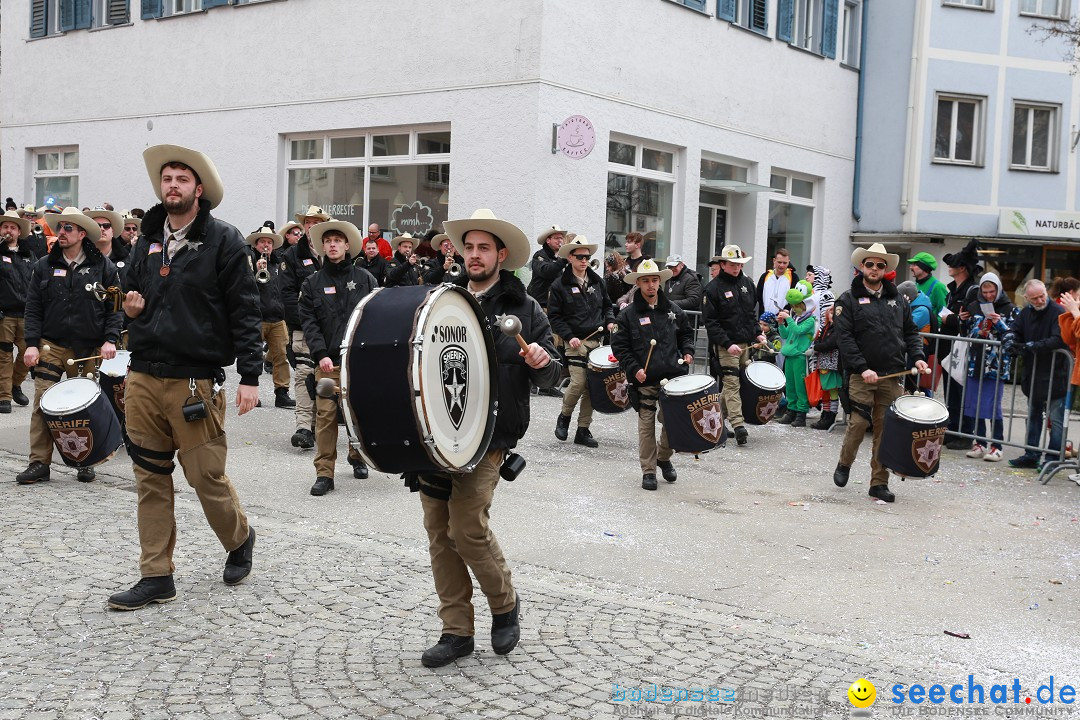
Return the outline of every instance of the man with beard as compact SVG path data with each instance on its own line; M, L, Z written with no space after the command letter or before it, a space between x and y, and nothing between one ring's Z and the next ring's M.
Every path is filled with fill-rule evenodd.
M531 278L527 291L529 295L535 299L543 309L547 308L549 290L553 282L568 264L565 258L558 257L558 252L565 240L565 233L558 225L553 225L539 234L537 242L541 247L533 256L530 264Z
M381 286L385 284L385 277L387 266L387 261L380 253L377 241L367 238L363 240L363 253L355 262L356 266L369 272L375 279L378 285Z
M29 236L31 223L18 215L16 211L7 211L0 218L0 413L10 413L12 400L22 406L28 405L29 400L22 390L21 386L29 371L22 360L26 347L24 333L24 318L26 298L33 269L34 256L22 239Z
M30 428L30 465L16 477L19 484L30 484L50 479L50 466L54 445L52 435L40 410L40 397L66 373L71 377L96 370L97 364L93 359L68 366L67 360L100 355L104 359L114 358L122 324L121 314L113 309L113 300L98 301L84 286L99 282L106 287L119 285L116 268L94 245L100 231L97 223L70 206L58 214L50 214L47 219L58 238L49 254L35 262L29 283L26 303L24 363L29 368L36 367L34 408ZM94 467L79 468L77 480L90 483L95 477ZM83 458L68 455L69 459L77 461Z
M131 321L128 347L132 353L125 395L128 447L136 480L140 545L140 580L129 590L113 594L107 604L117 610L131 610L175 599L173 554L177 533L174 509L173 456L176 452L188 483L195 490L207 520L227 554L222 578L228 586L239 583L251 573L255 534L242 510L236 490L226 474L224 367L235 361L240 378L235 400L240 415L254 408L258 400L258 379L263 367L258 292L243 237L237 229L210 214L223 198L223 186L214 164L204 153L173 145L158 145L143 151L145 166L161 203L148 210L128 268L129 288L122 308Z
M480 209L467 220L448 221L443 225L456 250L465 258L465 273L457 281L477 298L490 327L496 327L502 315L516 315L521 321L520 335L528 344L528 350L521 350L516 340L500 332L494 332L499 409L489 449L473 471L461 474L421 473L418 479L435 585L440 601L438 613L443 627L439 642L424 652L420 661L427 667L440 667L474 652L474 619L471 572L486 597L492 614L491 639L494 652L503 656L515 648L520 636L519 617L520 599L511 582L511 574L498 543L489 526L489 513L505 456L525 434L529 423L529 383L548 388L559 379L560 374L547 317L512 272L529 260L529 242L523 231L509 222L497 219L490 210Z
M411 234L405 233L392 239L394 254L387 266L385 283L385 287L406 286L414 286L420 284L420 269L418 264L419 258L414 252L415 240Z
M293 376L296 407L295 412L295 431L291 438L291 446L309 450L315 446L314 428L314 366L304 335L298 309L298 296L304 280L318 270L321 264L318 253L314 251L306 234L310 227L331 218L321 207L312 205L304 212L295 214L296 222L301 225L305 234L284 253L281 277L281 290L285 311L285 318L291 341L291 347L295 364Z
M869 496L890 503L896 499L888 486L889 472L878 459L884 429L886 409L903 393L903 378L879 380L879 376L906 371L910 359L921 373L929 368L924 360L923 344L907 301L884 276L896 269L900 256L886 252L883 245L876 243L867 248L857 248L852 254L850 263L861 271L852 281L851 289L843 293L834 306L835 330L845 372L849 374L849 400L852 408L839 459L832 479L839 488L847 485L851 468L868 427L872 421L873 435Z
M276 408L294 408L296 403L288 394L290 376L286 350L288 333L284 317L284 306L280 291L281 262L278 252L284 242L283 237L275 232L273 226L267 225L248 236L245 241L249 246L260 297L261 336L267 347L267 361L271 364Z
M324 260L320 270L306 279L299 296L299 309L306 342L317 365L316 380L331 379L335 385L340 385L341 346L352 311L363 298L378 287L375 278L365 270L354 265L348 251L350 246L361 242L360 231L347 221L328 221L310 228L309 235L312 245ZM316 453L314 460L316 479L309 493L314 496L322 496L335 488L335 466L337 454L339 397L316 397ZM350 446L347 459L354 469L354 477L361 479L368 477L368 469L356 450Z

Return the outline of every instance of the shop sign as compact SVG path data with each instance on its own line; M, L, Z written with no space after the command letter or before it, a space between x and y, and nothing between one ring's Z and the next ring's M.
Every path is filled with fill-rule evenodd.
M1061 212L1048 210L1024 210L1008 208L1001 208L999 214L998 235L1005 235L1071 239L1080 239L1080 213Z
M414 201L413 203L399 206L393 211L391 221L391 229L399 234L407 232L414 237L421 237L433 228L433 216L432 209L418 201Z
M595 129L590 121L582 115L574 115L567 118L561 123L555 126L556 140L554 151L560 152L570 158L579 159L588 155L594 147L596 139Z

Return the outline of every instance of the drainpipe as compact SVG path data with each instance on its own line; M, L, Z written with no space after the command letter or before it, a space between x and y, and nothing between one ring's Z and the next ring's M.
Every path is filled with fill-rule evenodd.
M863 114L866 68L866 43L868 7L870 0L863 0L860 21L860 46L856 125L855 150L853 186L852 215L856 222L861 221L860 195L861 181L861 164L863 132Z
M920 60L919 54L925 4L924 0L916 0L916 13L914 18L912 44L909 72L909 86L908 103L906 111L906 142L900 209L901 215L906 215L910 207L910 203L912 167L917 160L919 148L914 147L916 131L916 120L915 115L916 107L919 103L918 95L920 88L919 82Z

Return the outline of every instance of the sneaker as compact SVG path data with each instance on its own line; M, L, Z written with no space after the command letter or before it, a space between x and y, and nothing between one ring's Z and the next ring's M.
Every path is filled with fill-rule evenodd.
M982 460L989 462L999 462L1003 460L1002 450L998 448L992 448L984 454Z
M434 668L445 666L455 660L473 653L475 648L473 636L459 636L448 634L443 634L435 645L425 651L421 658L421 662L425 667Z
M1039 458L1025 454L1013 459L1009 460L1009 466L1016 468L1021 468L1034 469L1039 468Z
M35 483L39 481L46 481L50 480L50 467L47 465L38 461L34 461L29 464L28 468L16 476L16 482L22 485L26 485Z
M176 593L172 575L154 577L144 577L129 590L111 595L108 601L108 606L113 609L120 610L133 610L141 608L151 603L165 603L170 602L176 598Z
M966 457L974 459L978 459L983 457L986 452L984 446L976 442L972 444L970 450L966 453Z
M17 405L26 406L29 404L29 399L19 386L12 386L12 398Z
M250 574L252 566L253 550L256 535L253 528L249 528L249 537L240 547L235 549L228 554L223 574L223 581L229 585L234 585L240 582Z
M1080 485L1080 472L1072 474L1068 475L1068 479L1072 481L1078 485Z

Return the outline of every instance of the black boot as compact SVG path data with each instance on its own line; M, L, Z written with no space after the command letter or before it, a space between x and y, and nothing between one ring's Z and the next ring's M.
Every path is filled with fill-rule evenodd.
M520 607L520 595L516 595L515 607L507 613L494 614L492 620L491 640L494 652L498 655L505 655L512 651L519 641L520 635L520 629L518 620Z
M809 426L814 429L827 430L835 423L837 413L828 411L823 411L820 416L817 422Z
M591 448L597 448L598 444L588 428L578 427L575 436L574 443Z
M23 485L35 483L39 481L48 481L50 478L50 466L38 461L35 461L30 463L27 469L16 476L16 482Z
M744 426L738 426L740 427L734 428L734 432L738 446L743 446L747 444L748 438L748 432Z
M887 503L891 503L895 501L895 496L889 489L887 484L870 486L868 493L870 496L881 500Z
M93 482L96 478L96 470L92 467L85 467L78 470L76 479L80 482L86 483Z
M791 427L798 427L802 428L806 427L806 413L802 412L796 412L794 418L791 423Z
M677 473L670 460L666 461L661 461L657 460L657 465L660 470L663 477L668 483L674 483L677 479Z
M249 538L239 547L228 553L223 575L224 582L229 585L234 585L240 582L250 574L252 566L254 544L256 536L253 528L249 528Z
M838 464L833 475L834 484L839 487L844 487L848 483L850 470L850 466L845 466L841 464Z
M0 414L9 414L12 412L12 408L11 401L0 401Z
M166 603L175 599L176 593L172 575L153 577L144 577L129 590L114 594L108 599L108 607L119 610L134 610L145 606L151 603Z
M314 435L308 428L301 428L296 430L291 439L291 443L293 447L298 447L302 449L309 449L313 448L315 443Z
M433 668L442 667L459 658L472 654L475 648L473 636L459 636L448 634L443 634L435 645L425 651L421 658L421 663L426 667Z
M642 481L642 488L648 490L655 491L657 488L657 482L655 473L644 473Z
M334 479L327 477L319 476L313 485L310 490L310 494L314 496L323 496L328 492L334 490Z
M782 424L791 424L795 420L797 413L790 409L785 412L784 416L776 420L777 423Z
M290 397L288 393L288 389L284 387L275 388L275 407L280 408L295 408L296 404L295 400Z
M19 386L12 386L12 398L17 405L26 406L29 404L29 398L27 397Z
M567 440L569 427L571 419L571 415L564 415L560 414L557 419L557 423L555 433L556 438L562 441Z
M367 479L369 475L369 470L367 465L361 460L351 462L353 469L353 475L355 479Z

